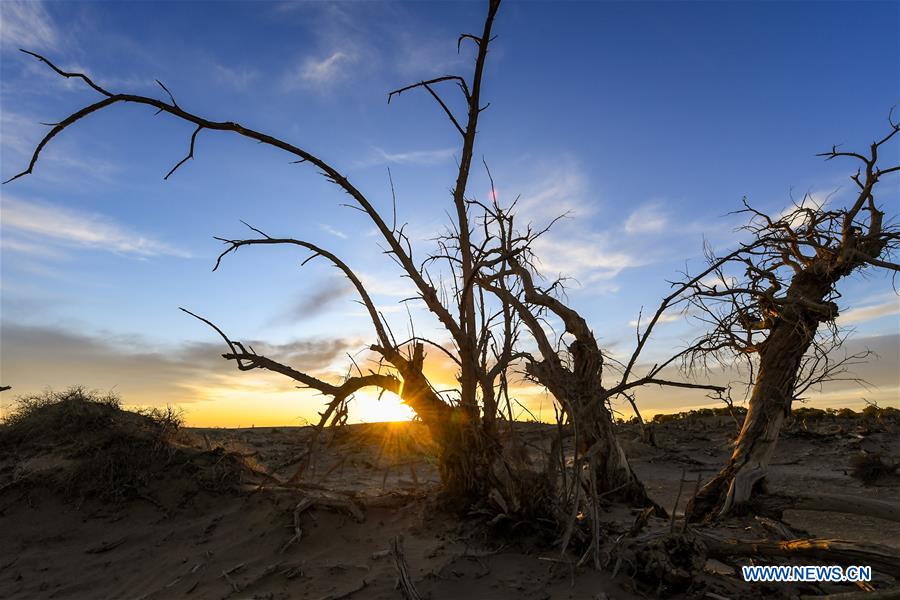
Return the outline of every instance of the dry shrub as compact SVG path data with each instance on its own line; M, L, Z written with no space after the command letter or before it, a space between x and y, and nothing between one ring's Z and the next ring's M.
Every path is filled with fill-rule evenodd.
M851 476L860 481L866 486L872 485L892 474L897 470L898 465L890 462L880 453L864 453L853 456L850 460L851 472Z
M862 415L867 419L880 422L891 422L895 423L900 422L900 409L892 407L880 407L874 404L868 404L862 411Z
M83 425L92 428L105 420L111 409L119 409L121 405L120 399L114 394L101 395L95 391L87 391L79 385L62 392L46 391L40 394L17 397L17 404L3 422L3 427L0 431L0 441L7 443L18 443L26 440L35 441L47 435L57 438L76 436Z
M801 406L793 409L791 412L791 418L796 421L814 421L823 420L829 417L832 413L825 410L805 406Z
M697 574L702 572L706 559L706 548L700 540L690 533L674 533L654 539L638 548L634 561L638 577L645 581L655 584L659 593L670 594L685 591L691 587Z
M652 420L653 423L661 424L682 421L689 421L705 417L732 417L732 415L742 418L747 414L747 408L740 406L736 406L731 408L727 407L701 408L683 412L667 414L660 413L655 415Z
M71 500L95 497L108 501L119 501L146 496L162 480L181 480L174 486L183 492L227 489L240 482L243 466L238 458L222 451L206 452L176 443L175 438L182 421L180 412L172 408L131 411L122 410L119 398L113 394L103 395L77 386L61 392L47 391L41 394L19 398L17 406L0 427L0 451L4 454L5 472L13 471L13 480L48 486L62 493Z

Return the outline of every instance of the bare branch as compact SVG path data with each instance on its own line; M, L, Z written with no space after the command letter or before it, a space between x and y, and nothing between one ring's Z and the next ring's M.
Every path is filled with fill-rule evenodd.
M198 126L192 138L188 156L180 162L167 176L192 157L195 138L200 129L232 132L256 141L285 151L318 168L324 177L342 188L372 220L387 243L391 252L418 289L424 302L454 337L459 339L463 331L444 306L438 301L436 291L426 281L415 265L408 251L401 244L400 239L387 224L369 200L336 169L318 157L288 142L229 121L213 121L184 110L175 104L148 97L131 94L113 94L99 87L83 74L64 72L43 56L26 51L64 77L78 77L107 98L76 111L53 127L37 145L27 168L3 183L8 183L26 175L31 174L43 150L51 140L68 127L98 111L118 103L146 105Z
M187 155L180 161L165 175L164 180L167 180L177 169L194 156L194 149L197 136L202 129L202 126L198 126L193 133L190 140L189 151Z
M353 285L367 311L376 331L379 343L386 346L393 345L388 336L383 319L380 316L368 292L359 277L351 270L347 264L331 252L311 243L291 238L274 238L270 237L259 230L248 225L252 229L265 237L261 239L253 239L233 240L221 238L216 238L230 246L218 256L213 271L219 268L222 258L229 254L237 251L240 247L256 245L295 245L309 250L315 253L303 263L317 256L321 256L327 259L345 275Z
M466 81L463 77L452 75L448 75L426 80L424 80L389 92L388 97L388 104L394 95L398 96L405 92L421 87L425 87L443 82L452 81L456 82L464 92L465 97L468 103L470 95Z
M24 49L20 49L20 51L35 58L48 66L58 74L66 78L77 78L82 80L93 89L104 96L110 97L112 94L95 83L87 76L81 73L65 72L40 55Z

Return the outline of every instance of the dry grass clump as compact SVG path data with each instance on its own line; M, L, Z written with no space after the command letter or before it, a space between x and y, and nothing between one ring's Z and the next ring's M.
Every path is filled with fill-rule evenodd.
M170 407L163 409L152 408L130 412L122 410L120 398L115 393L102 394L76 386L60 392L49 390L40 394L18 397L16 406L0 427L0 448L13 446L40 447L47 444L60 445L94 443L117 433L126 433L143 440L163 444L171 439L182 423L181 414Z
M851 472L851 476L868 486L876 484L881 480L895 473L900 465L892 463L880 453L862 453L854 456L850 459Z
M164 490L163 481L168 481L168 487L190 496L201 490L225 490L240 483L244 469L240 459L221 450L208 452L176 442L176 435L181 424L181 413L171 408L128 411L122 409L119 398L113 394L103 395L77 386L61 392L48 391L41 394L19 398L17 406L0 427L0 488L25 483L49 486L62 492L69 500L97 497L111 502L150 495L154 486Z

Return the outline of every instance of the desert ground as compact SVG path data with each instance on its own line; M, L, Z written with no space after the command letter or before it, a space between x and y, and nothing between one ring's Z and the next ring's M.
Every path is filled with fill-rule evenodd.
M427 433L419 423L360 424L322 431L312 446L313 427L226 429L179 428L176 416L161 411L126 412L111 404L72 401L36 407L0 427L0 598L204 598L399 599L408 594L407 581L422 599L624 599L646 597L713 598L811 597L862 591L850 584L744 584L739 565L781 559L715 556L696 566L683 586L651 580L638 564L612 560L602 570L577 565L578 555L560 555L557 541L541 523L513 523L477 514L460 515L444 510L437 492L438 478ZM767 485L783 493L850 494L900 505L900 480L890 467L900 459L900 420L893 414L868 415L800 410L784 432ZM695 413L667 417L656 422L656 447L642 442L634 424L620 426L620 438L631 461L658 504L676 512L671 528L687 527L678 517L699 473L706 480L724 463L736 431L736 420L725 414ZM718 535L778 541L784 523L795 536L850 540L900 549L900 522L827 512L788 510L778 527L765 518L733 519L716 527ZM517 422L508 435L520 436L532 450L529 460L539 469L552 426ZM637 513L610 504L603 534L613 541L627 537ZM876 570L871 598L898 597L897 575ZM860 476L857 456L877 456L888 466L884 472Z

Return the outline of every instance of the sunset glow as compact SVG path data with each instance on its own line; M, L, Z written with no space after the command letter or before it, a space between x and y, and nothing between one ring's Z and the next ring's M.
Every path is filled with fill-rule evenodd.
M898 69L896 5L838 3L818 11L803 3L654 3L573 3L556 12L543 3L516 3L500 23L488 68L486 103L469 189L477 200L517 201L518 222L541 228L559 215L568 214L536 242L537 265L549 280L565 277L567 300L585 316L606 353L620 360L631 352L638 313L656 305L680 270L701 264L704 242L719 249L735 242L742 196L776 215L789 204L793 189L841 204L853 190L844 166L815 156L835 143L865 148L897 100L895 78L884 76ZM183 123L130 106L97 114L55 139L31 175L2 186L1 384L14 386L0 401L9 406L14 396L76 385L119 393L129 405L181 406L190 424L224 426L314 422L325 400L281 376L257 370L242 372L220 357L227 349L214 331L176 309L181 305L214 321L230 336L330 382L340 382L356 360L365 364L375 331L352 286L326 261L294 248L247 248L211 270L224 246L212 236L234 237L248 232L242 220L272 235L310 240L334 252L355 270L398 339L414 333L448 343L446 333L415 295L415 288L385 253L370 220L346 206L348 198L306 164L220 132L202 131L194 157L165 180L191 138ZM385 104L387 90L469 66L471 48L457 52L456 36L481 17L475 3L350 4L216 4L219 27L210 29L204 3L169 3L164 18L197 34L185 37L177 27L147 27L162 18L154 3L4 3L2 96L2 178L7 179L26 167L46 124L70 113L91 90L55 79L19 46L43 53L65 67L80 66L115 91L164 96L157 79L194 111L237 121L310 149L339 167L385 216L404 225L417 263L434 251L433 240L449 226L447 207L458 158L458 135L428 100L410 93ZM809 393L813 405L859 404L864 398L896 406L900 301L887 274L874 272L842 283L839 324L853 327L852 349L873 348L878 355L861 368L871 390L845 383ZM643 357L650 364L688 343L702 326L689 314L664 314ZM365 390L351 404L350 421L409 419L412 411L397 399ZM694 390L640 389L639 402L649 414L717 404ZM519 386L513 411L521 418L553 419L551 407L535 389ZM457 367L438 350L428 349L425 370L438 388L457 386ZM840 84L849 72L866 83L865 94ZM855 44L878 60L862 61L841 49ZM234 45L230 31L247 33L251 53ZM797 89L832 90L811 103ZM897 195L897 182L884 180L885 193ZM862 18L865 28L840 25ZM535 72L547 80L535 87Z
M898 597L900 488L900 111L900 1L476 0L219 0L193 1L0 0L0 545L0 598L159 598L482 599L873 599Z
M379 399L377 395L368 393L357 394L352 402L350 410L354 420L365 422L408 421L414 417L414 411L397 396L386 391Z

